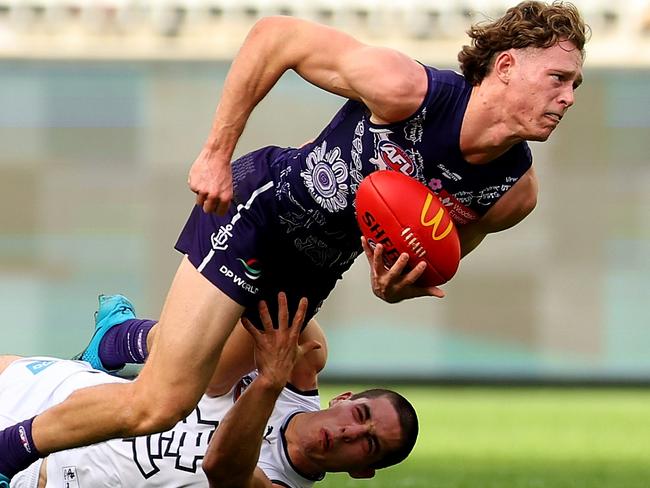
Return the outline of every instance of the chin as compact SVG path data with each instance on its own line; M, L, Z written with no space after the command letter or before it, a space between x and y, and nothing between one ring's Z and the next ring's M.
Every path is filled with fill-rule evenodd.
M528 135L530 136L525 139L529 141L540 142L544 142L550 137L553 132L554 127L549 130L549 129L532 134Z
M528 139L529 141L538 142L545 142L550 136L550 134L545 134L547 135L540 135L534 136Z

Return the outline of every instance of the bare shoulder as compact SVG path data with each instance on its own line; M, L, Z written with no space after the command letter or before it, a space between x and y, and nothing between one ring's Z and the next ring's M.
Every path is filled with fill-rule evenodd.
M492 233L501 231L509 228L519 223L534 210L537 203L538 185L536 174L532 166L515 184L510 190L506 192L488 212L483 217L479 222L484 233Z
M12 363L17 360L22 358L20 356L12 355L1 355L0 358L0 374L3 373L6 368Z
M426 95L428 87L428 79L425 68L418 62L401 52L386 48L369 48L375 56L360 55L359 64L368 63L365 72L372 73L372 78L373 89L366 91L367 95L364 101L372 112L374 123L391 123L401 121L413 115L420 107Z
M262 35L271 40L282 39L280 62L285 69L293 69L302 77L311 83L325 90L353 100L361 101L369 108L375 123L389 123L404 120L416 112L425 96L428 84L426 71L423 66L410 56L395 49L367 44L347 33L329 26L290 17L275 16L263 19L257 22L250 36Z

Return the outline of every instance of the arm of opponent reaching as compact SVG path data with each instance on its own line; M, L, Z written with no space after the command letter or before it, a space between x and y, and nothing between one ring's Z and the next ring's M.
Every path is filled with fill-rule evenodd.
M375 122L389 122L406 119L418 109L426 93L427 80L424 68L412 59L394 50L368 46L344 33L329 27L290 17L268 17L257 22L250 31L233 62L226 79L210 132L201 152L193 164L188 179L189 188L197 194L197 203L207 212L217 211L220 215L226 211L233 194L230 161L236 145L253 110L287 70L294 70L307 81L329 92L366 103Z
M256 467L265 429L279 395L291 376L291 372L299 359L310 352L321 347L314 339L299 345L298 340L307 305L306 299L302 299L290 327L288 310L285 294L279 294L278 328L274 328L265 303L261 301L260 310L264 330L260 331L244 319L243 324L255 341L255 356L259 374L236 402L220 424L211 440L203 462L203 467L211 486L222 488L227 487L247 488L270 487L273 483Z
M206 392L210 396L220 396L225 394L245 375L255 369L254 349L255 343L252 337L241 323L238 323L229 337L224 347L216 369ZM316 388L317 384L316 379L318 374L325 366L327 359L326 339L323 331L315 319L311 319L304 328L300 335L299 341L300 345L314 339L321 344L321 348L311 351L299 359L293 369L289 382L300 390L308 390Z

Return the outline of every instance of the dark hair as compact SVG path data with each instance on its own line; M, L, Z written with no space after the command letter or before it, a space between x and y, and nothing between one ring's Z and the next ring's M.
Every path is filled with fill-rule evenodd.
M411 452L415 444L419 430L417 414L411 403L401 395L391 390L383 389L369 389L351 396L350 400L362 398L375 398L386 397L390 402L398 414L401 431L401 438L399 447L393 450L387 451L380 460L368 467L375 469L380 469L397 464L404 460Z
M557 1L549 4L537 1L525 1L507 10L504 16L492 22L474 24L467 32L472 41L470 46L464 46L458 55L461 69L467 81L473 85L480 84L490 71L496 54L511 49L521 49L529 47L548 48L564 40L572 42L581 52L584 58L584 47L590 32L577 8L572 3Z

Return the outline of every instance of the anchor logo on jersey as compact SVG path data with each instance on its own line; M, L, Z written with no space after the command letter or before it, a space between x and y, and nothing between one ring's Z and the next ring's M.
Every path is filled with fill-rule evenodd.
M211 242L213 250L220 250L224 251L228 249L228 240L233 236L232 232L233 226L232 224L227 224L225 225L221 225L217 233L212 233L211 238Z

